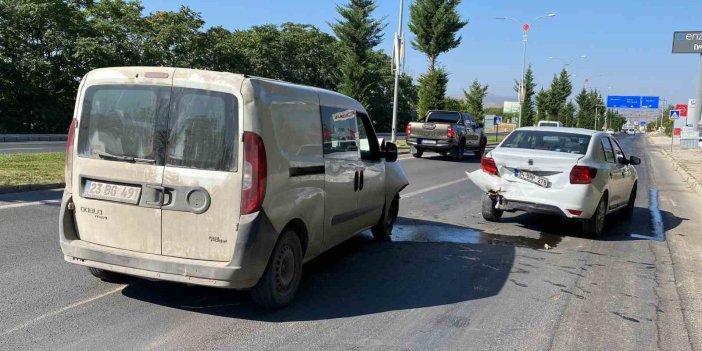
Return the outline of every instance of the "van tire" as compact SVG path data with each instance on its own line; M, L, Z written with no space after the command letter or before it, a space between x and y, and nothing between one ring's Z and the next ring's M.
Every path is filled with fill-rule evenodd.
M280 237L273 250L263 275L255 286L251 289L250 293L254 302L261 307L270 308L279 308L287 305L294 300L296 294L300 284L303 257L302 248L299 236L291 229L287 229Z
M130 277L122 274L100 269L92 267L87 267L89 272L95 277L99 278L103 281L111 283L124 283L129 281Z
M399 195L396 195L387 211L387 213L383 213L379 221L376 225L371 228L371 231L375 239L378 240L386 241L390 239L392 234L393 227L396 221L399 210Z
M496 208L497 200L493 197L486 193L482 195L481 203L482 211L482 215L484 219L490 222L498 222L501 218L504 211Z
M412 156L416 158L421 158L423 154L423 150L416 147L417 146L412 146L411 149Z

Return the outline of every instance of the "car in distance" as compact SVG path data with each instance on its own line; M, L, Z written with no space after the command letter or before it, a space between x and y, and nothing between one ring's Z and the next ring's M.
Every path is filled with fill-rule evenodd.
M612 129L607 129L606 132L608 135L612 136L616 134L614 130Z
M422 157L424 151L438 152L442 155L449 155L456 160L463 160L465 151L472 151L476 157L480 157L484 152L487 141L482 124L477 122L472 115L457 111L428 111L423 122L409 122L406 127L406 141L411 147L411 152L414 157L418 158Z
M106 281L125 275L216 287L250 290L255 303L274 308L290 303L298 289L303 263L369 227L377 238L388 238L398 214L399 192L409 183L398 163L396 145L378 140L364 107L352 98L327 90L236 74L175 68L129 67L97 69L82 78L66 150L66 185L60 211L60 245L66 261L88 267L92 274Z
M563 125L561 122L557 121L539 121L537 125L539 127L563 127Z
M635 129L631 128L630 128L626 130L626 134L628 135L632 135L636 134L636 133Z
M638 179L636 169L632 166L640 164L640 159L634 156L627 158L617 140L603 132L574 128L537 128L519 128L513 132L497 147L485 155L481 161L481 169L468 174L473 183L484 192L482 200L482 216L489 221L499 221L504 211L522 211L549 214L583 222L583 232L592 236L602 235L606 215L621 210L627 217L633 214Z

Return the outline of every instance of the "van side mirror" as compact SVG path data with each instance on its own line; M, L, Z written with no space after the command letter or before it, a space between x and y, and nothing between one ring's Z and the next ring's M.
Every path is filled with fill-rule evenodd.
M398 152L396 144L391 142L386 142L384 151L382 153L382 157L385 158L386 162L396 162L398 157Z
M633 165L640 165L641 163L641 159L635 156L631 156L629 160L629 163Z

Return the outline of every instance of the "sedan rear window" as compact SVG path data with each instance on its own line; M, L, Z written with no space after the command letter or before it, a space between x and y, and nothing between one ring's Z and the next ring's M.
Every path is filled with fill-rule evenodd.
M512 148L540 150L578 154L582 155L586 154L590 142L591 136L587 135L549 131L515 131L508 136L500 146L503 148Z
M426 120L428 122L452 123L456 123L459 119L460 115L455 112L431 112L428 116Z

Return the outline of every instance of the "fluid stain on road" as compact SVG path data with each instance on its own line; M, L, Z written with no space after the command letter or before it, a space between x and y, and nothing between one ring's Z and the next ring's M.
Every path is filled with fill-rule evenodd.
M402 219L393 232L393 241L434 242L444 242L466 244L508 245L536 249L544 249L546 244L551 248L555 248L562 240L561 236L545 233L541 233L538 238L534 237L486 233L470 228L437 222L412 219Z

